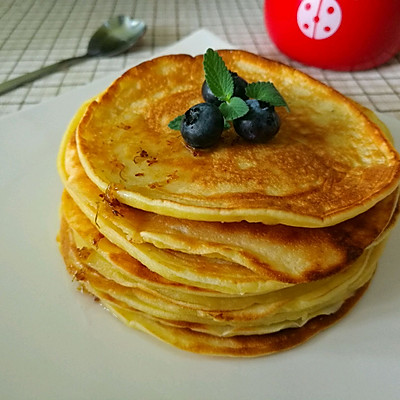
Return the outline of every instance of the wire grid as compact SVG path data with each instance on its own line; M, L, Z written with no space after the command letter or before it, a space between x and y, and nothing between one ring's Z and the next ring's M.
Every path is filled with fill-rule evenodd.
M354 72L335 72L304 66L289 59L278 51L271 42L265 30L263 16L263 0L55 0L0 0L0 81L4 81L65 58L84 54L91 35L103 21L114 15L125 14L144 20L148 27L146 34L132 51L116 57L92 59L21 87L0 97L0 115L9 114L95 80L112 72L118 72L128 68L144 58L150 57L160 49L175 42L200 28L206 28L237 47L289 64L332 86L362 104L377 111L394 115L400 119L400 59L398 55L385 65L368 71Z

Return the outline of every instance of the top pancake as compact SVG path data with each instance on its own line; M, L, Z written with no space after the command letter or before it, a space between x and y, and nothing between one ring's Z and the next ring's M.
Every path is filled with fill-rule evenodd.
M292 68L246 52L236 51L219 51L230 70L234 71L249 82L260 81L272 81L287 101L291 111L278 110L282 123L278 135L266 144L255 144L244 141L231 129L225 131L219 144L208 150L194 150L187 147L179 133L168 128L168 123L193 105L202 102L201 87L204 77L202 56L175 55L158 58L131 69L118 79L96 100L91 103L77 129L77 143L80 160L89 178L104 192L111 186L117 199L130 206L164 215L194 220L230 222L243 220L268 224L278 223L295 226L318 227L333 225L362 213L392 192L398 184L400 171L399 156L381 131L354 103L327 86Z

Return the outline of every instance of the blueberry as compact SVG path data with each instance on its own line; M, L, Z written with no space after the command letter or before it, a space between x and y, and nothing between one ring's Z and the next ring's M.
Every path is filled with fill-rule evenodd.
M185 113L181 123L181 133L183 138L188 145L195 148L205 148L213 146L220 139L224 125L224 119L218 107L210 103L201 103L192 107L187 111Z
M233 97L239 97L245 100L248 98L245 93L246 85L247 87L247 82L242 78L235 73L230 71L230 73L233 79L234 85L234 90ZM221 104L221 101L213 94L208 85L206 81L204 81L202 87L202 93L203 99L207 102L214 104L218 106Z
M272 106L265 102L252 99L250 99L245 101L250 110L242 117L234 120L233 124L236 131L240 136L248 140L258 142L267 141L276 135L280 127L280 119L273 106Z

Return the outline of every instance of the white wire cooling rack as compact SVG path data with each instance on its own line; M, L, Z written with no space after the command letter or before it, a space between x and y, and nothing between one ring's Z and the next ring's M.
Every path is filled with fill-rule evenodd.
M0 115L12 113L51 97L88 83L109 73L119 71L135 64L138 60L150 56L159 49L180 39L200 28L206 28L239 48L254 52L266 57L290 64L325 82L364 105L380 112L391 114L400 119L400 59L399 54L383 66L368 71L354 72L334 72L304 66L289 59L280 53L271 42L265 30L263 16L263 0L59 0L0 0L0 81L4 81L68 57L84 54L91 35L101 23L112 15L125 14L144 20L148 27L147 33L131 52L116 57L89 60L0 96Z

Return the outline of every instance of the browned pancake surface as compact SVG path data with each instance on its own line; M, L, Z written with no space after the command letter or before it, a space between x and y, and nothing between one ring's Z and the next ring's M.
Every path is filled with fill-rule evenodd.
M332 89L291 68L242 51L220 51L228 67L250 82L262 80L271 80L288 102L291 111L278 110L282 121L281 130L273 140L265 144L249 143L239 138L232 129L225 132L219 144L211 149L199 151L190 150L184 143L179 133L168 128L168 122L182 114L191 106L202 101L201 86L204 79L201 56L194 58L183 55L162 57L140 65L128 71L119 79L96 101L92 103L78 128L78 147L81 160L88 175L104 191L110 184L115 187L118 200L129 205L161 214L197 220L226 221L246 220L251 222L278 223L302 226L322 226L334 224L361 213L392 192L397 185L399 176L399 157L377 126L366 117L355 104Z

